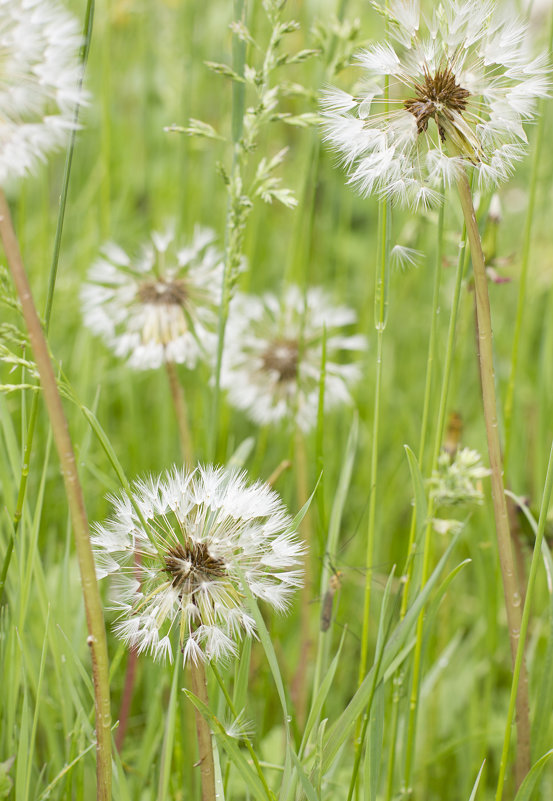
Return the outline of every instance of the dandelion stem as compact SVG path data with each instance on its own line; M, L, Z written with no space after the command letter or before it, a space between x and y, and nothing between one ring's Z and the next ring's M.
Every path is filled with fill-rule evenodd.
M188 413L184 391L178 377L176 368L173 362L166 361L165 364L168 377L171 395L178 427L181 450L184 461L188 466L192 466L193 460L193 454L192 439L188 419Z
M91 651L96 715L97 761L97 800L106 801L111 798L111 725L107 647L102 608L96 577L84 500L76 466L75 457L70 435L44 333L35 307L5 195L0 190L0 233L8 265L21 303L23 316L27 327L60 462L72 521L82 586L89 637L88 642Z
M215 772L210 728L200 711L195 708L195 715L198 744L202 791L202 801L215 801L216 797L215 786ZM190 665L191 688L195 696L207 706L209 702L207 688L207 683L204 662L199 661Z
M498 426L493 357L491 316L485 263L467 175L463 173L458 180L458 188L470 245L474 277L478 330L480 374L489 457L490 461L492 493L499 557L502 576L513 665L515 667L521 627L521 599L516 579L509 528L509 521L503 482L503 469ZM530 767L530 732L527 670L522 659L520 670L520 680L517 690L517 734L516 781L519 786Z

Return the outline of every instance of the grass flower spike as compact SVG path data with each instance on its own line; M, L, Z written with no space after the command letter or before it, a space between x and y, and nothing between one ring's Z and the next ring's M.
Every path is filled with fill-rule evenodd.
M476 451L469 448L463 448L457 451L453 460L447 452L443 451L438 460L438 466L429 482L430 494L436 506L478 503L483 502L484 498L482 483L482 479L490 475L490 470L483 465L480 454Z
M308 431L316 422L319 394L323 340L326 329L326 365L325 406L329 408L351 400L350 387L359 379L360 371L357 364L341 364L337 359L340 351L359 351L365 349L366 341L361 335L344 334L341 329L355 323L356 315L350 308L334 305L328 294L320 288L310 288L305 295L296 285L286 290L282 303L273 293L258 297L238 295L231 306L221 380L222 386L228 389L230 402L239 409L245 410L254 421L261 425L295 417L301 429Z
M197 229L190 245L178 248L171 229L164 233L154 233L137 258L132 259L117 245L111 243L104 246L103 257L93 265L81 294L85 322L92 331L100 335L119 357L127 358L130 366L139 369L157 368L164 363L179 363L193 369L200 357L207 355L214 343L215 307L219 300L222 272L222 255L213 245L214 233L206 229Z
M245 581L254 596L283 612L293 591L301 582L300 560L303 550L278 495L261 482L248 486L242 472L208 466L189 472L176 469L159 477L135 483L131 497L126 493L114 499L114 516L104 525L97 525L93 537L98 577L113 575L114 607L120 614L114 631L128 644L159 659L172 658L177 649L182 652L184 661L216 660L236 654L236 641L243 634L252 635L255 630L254 620L244 609L241 582ZM135 505L139 508L147 529L136 512Z
M80 98L78 87L80 75L79 52L81 38L76 21L56 3L45 0L0 0L0 48L2 64L0 86L0 184L4 185L7 180L23 176L33 171L47 155L65 144L68 131L74 127L73 117L76 104Z
M533 117L536 99L545 96L548 90L548 68L545 55L532 59L527 55L525 43L526 28L522 20L498 16L494 3L483 0L443 0L427 20L422 20L417 0L392 0L387 11L379 7L388 20L389 36L395 40L394 48L389 42L374 44L357 57L366 77L356 95L332 88L322 97L326 140L337 150L349 173L349 180L365 197L374 193L413 208L431 206L441 201L441 187L456 181L466 166L474 166L480 188L487 189L503 181L511 174L515 162L524 154L527 140L522 124Z

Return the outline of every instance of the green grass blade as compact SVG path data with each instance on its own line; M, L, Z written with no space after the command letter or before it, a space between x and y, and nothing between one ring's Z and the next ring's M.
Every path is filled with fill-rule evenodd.
M522 783L515 797L514 801L531 801L537 797L533 794L537 783L546 764L553 754L553 748L547 752L534 764Z
M382 664L382 670L386 671L390 664L404 646L409 635L416 623L419 614L426 603L439 578L445 564L457 542L458 534L452 539L425 586L415 599L404 618L393 631L384 649ZM367 675L349 704L328 733L326 738L323 759L323 769L327 770L355 725L356 720L365 710L370 696L373 690L374 670L374 665Z
M485 764L485 759L481 766L477 776L470 796L468 801L475 801L476 795L478 789Z
M301 745L299 751L300 756L303 755L313 729L321 714L325 702L329 692L333 684L335 674L338 666L341 653L343 648L346 632L345 630L342 635L338 649L322 681L312 702L308 717L304 728Z

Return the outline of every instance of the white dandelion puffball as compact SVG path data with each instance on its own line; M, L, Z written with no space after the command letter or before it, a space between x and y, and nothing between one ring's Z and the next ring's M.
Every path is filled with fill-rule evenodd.
M526 25L519 19L499 15L490 0L443 0L426 20L422 18L418 0L391 0L388 10L380 9L387 16L389 36L396 42L375 43L357 57L365 79L355 95L336 89L327 90L322 99L325 139L336 149L348 172L350 182L364 196L375 194L412 208L433 206L442 200L441 187L451 185L468 165L474 168L479 188L488 189L510 177L516 161L524 155L527 138L522 124L534 118L536 99L548 95L548 65L545 53L532 59L527 52Z
M258 297L238 294L231 304L222 366L221 385L228 390L230 404L244 411L258 424L275 423L284 419L294 420L306 432L316 424L320 390L323 342L326 331L326 354L324 400L326 409L351 401L350 388L360 379L360 366L354 363L341 363L337 360L340 352L356 352L364 350L367 342L363 336L343 333L343 329L356 323L356 314L352 309L334 304L328 294L320 288L311 288L305 293L295 286L289 286L281 302L273 293Z
M267 485L260 482L248 485L244 473L223 468L199 466L191 472L175 468L161 476L134 483L131 495L124 493L112 500L114 507L113 516L103 525L96 525L92 535L98 577L112 576L113 608L119 612L115 633L129 645L160 659L170 658L181 651L184 662L225 658L237 653L236 643L243 634L255 634L255 623L244 607L243 580L254 597L267 602L279 611L285 610L294 589L301 585L301 558L304 551L279 496Z
M222 254L213 246L214 234L211 230L197 228L191 244L178 248L172 231L154 233L137 258L133 259L117 245L110 243L103 248L103 255L90 269L87 283L82 286L81 297L85 324L95 333L101 335L118 357L127 358L130 366L139 369L156 368L166 362L176 362L193 369L199 359L210 356L215 341L216 307L219 301L223 269Z
M65 144L68 132L73 128L75 107L81 98L79 91L80 68L79 49L82 41L76 21L57 4L48 0L0 0L0 184L32 172L47 155Z

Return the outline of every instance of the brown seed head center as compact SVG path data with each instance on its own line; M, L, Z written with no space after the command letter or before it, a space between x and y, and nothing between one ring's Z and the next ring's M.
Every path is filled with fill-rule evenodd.
M188 293L184 282L178 279L168 280L163 278L156 281L146 281L141 284L138 290L137 295L139 301L146 304L161 305L172 305L183 306L187 299Z
M404 107L416 118L418 134L426 132L430 118L435 120L441 140L445 141L445 131L443 121L453 119L452 112L462 113L466 109L470 92L459 85L453 72L449 66L438 70L432 76L426 67L424 71L424 81L414 84L415 97L404 101Z
M172 586L182 594L192 594L203 582L212 581L225 575L225 568L222 560L212 557L205 543L184 544L178 543L168 550L165 556L165 570L172 579Z
M293 339L280 339L273 342L267 349L262 357L264 370L278 372L278 383L293 381L297 375L299 349L297 340Z

